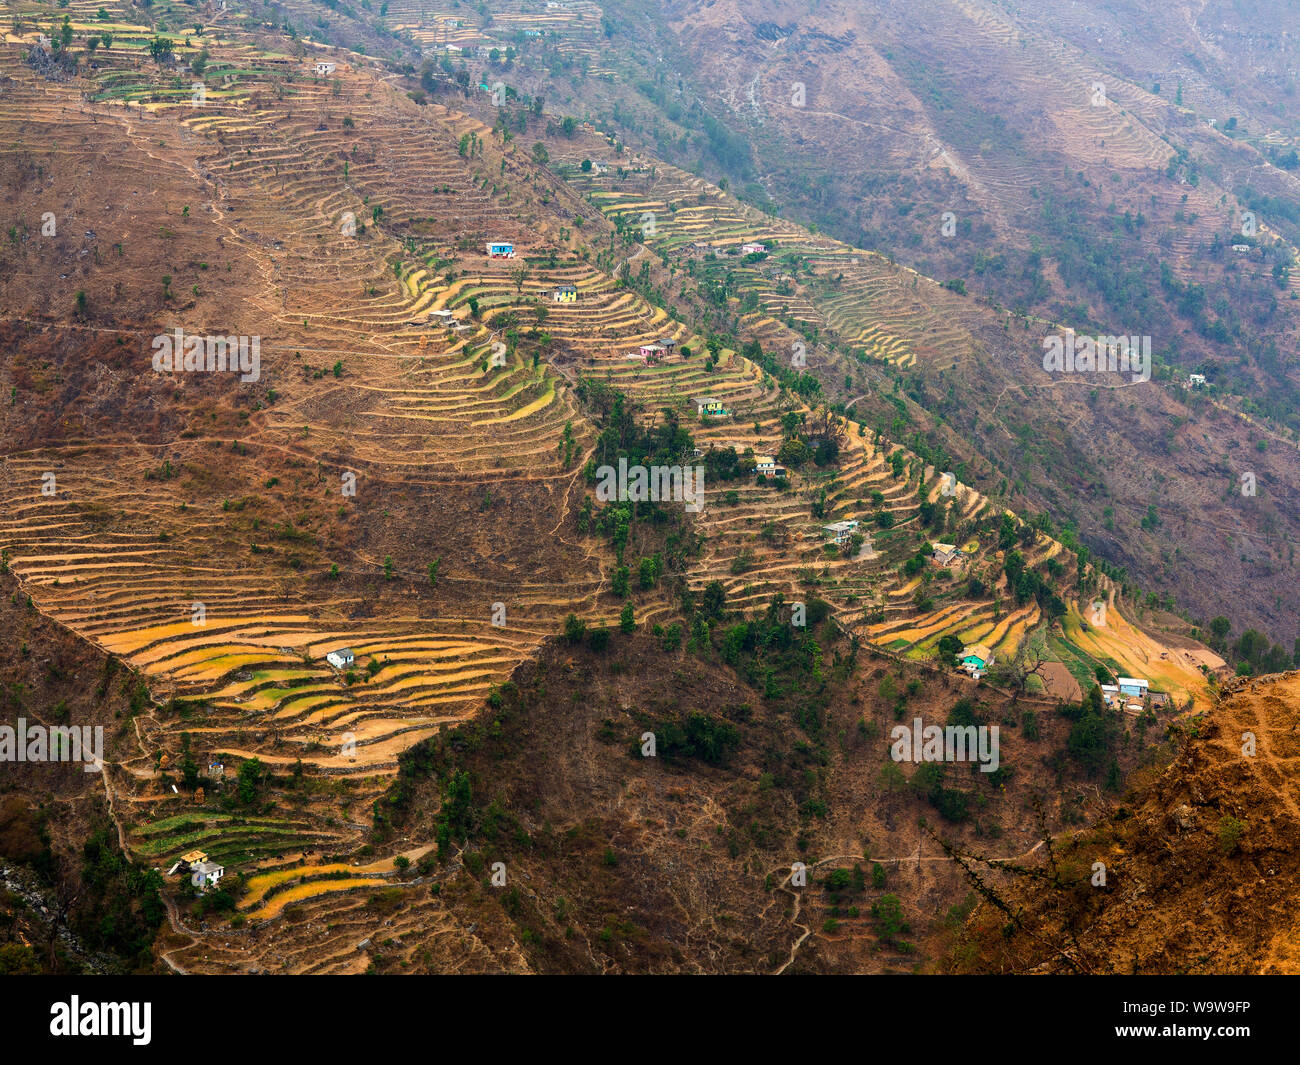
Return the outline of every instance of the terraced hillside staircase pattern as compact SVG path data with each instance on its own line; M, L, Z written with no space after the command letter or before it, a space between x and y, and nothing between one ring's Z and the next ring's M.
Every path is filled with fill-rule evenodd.
M203 228L190 244L241 281L233 296L200 271L187 312L168 305L126 327L91 326L42 309L48 296L11 288L4 312L45 331L128 333L142 354L136 367L113 379L131 410L177 408L180 433L81 435L7 454L0 546L35 607L136 669L169 704L136 720L142 755L104 774L135 856L161 865L199 846L246 877L245 930L207 935L174 918L184 944L169 949L167 963L186 971L243 971L250 950L266 948L283 971L354 971L366 965L359 942L378 920L364 899L405 879L392 858L360 864L342 859L366 837L369 804L390 782L400 752L467 716L572 613L609 624L616 614L604 548L572 531L582 459L565 467L559 442L567 424L585 448L595 433L571 397L570 376L604 379L654 413L678 408L701 446L775 451L782 413L808 410L750 361L725 348L706 370L699 335L583 259L527 197L526 171L472 115L409 103L364 61L341 62L334 80L311 78L309 59L290 81L282 61L212 37L212 56L230 94L211 93L202 107L142 90L114 95L39 79L8 45L0 54L0 120L8 153L48 151L60 166L104 174L103 142L154 194L123 217L93 218L98 232L122 237L120 278L139 291L158 287L142 236L184 226L183 202ZM941 635L953 632L1010 653L1037 618L1034 606L1004 614L989 600L962 600L954 578L921 615L898 565L917 550L922 485L933 500L937 476L905 452L905 474L895 475L890 447L851 422L838 466L796 474L788 491L750 481L710 483L697 525L705 547L686 578L693 589L720 579L733 609L764 608L774 595L826 597L849 632L893 652L927 656ZM624 192L606 177L583 189L612 220L657 213L655 250L768 239L807 262L809 298L794 300L762 266L746 275L761 309L746 318L746 334L785 347L794 336L785 319L814 322L880 361L958 358L972 340L889 263L751 212L697 179L662 166L648 189ZM183 731L203 760L256 758L284 773L300 764L325 798L268 817L220 817L159 789L160 770L177 764ZM186 331L261 336L263 365L254 408L238 421L212 381L159 380L147 367L149 337L189 314ZM491 966L489 952L417 884L394 926L442 929L462 944L466 967ZM879 548L856 560L826 550L821 524L880 511L894 519ZM495 366L508 314L525 326L541 305L561 360L530 362L517 351ZM627 361L626 352L668 335L698 353L649 366ZM964 485L953 503L962 522L992 514L992 503ZM696 418L691 396L721 398L728 418ZM357 656L353 670L334 671L323 655L346 645ZM435 544L422 530L433 505L451 534ZM489 259L484 241L513 240L516 260ZM425 563L444 557L436 592L423 590ZM73 205L64 228L90 224L90 202ZM1027 554L1032 565L1061 549L1042 536ZM577 287L577 304L547 303L559 284ZM461 154L467 133L487 146L481 158ZM364 580L331 584L331 562ZM651 625L669 610L657 602L637 619ZM428 841L406 840L406 857L417 861ZM507 606L506 627L491 622L496 602ZM810 501L825 492L825 514L814 519ZM93 305L109 302L87 273ZM450 329L430 312L451 311Z
M13 571L40 610L136 668L174 709L137 719L143 749L175 762L178 733L185 731L203 757L252 758L283 771L300 762L323 781L346 779L359 811L382 792L402 750L476 711L489 691L572 611L591 615L602 579L590 551L559 530L575 476L557 458L561 430L568 420L589 431L546 365L526 365L520 355L485 370L490 332L480 324L455 335L426 321L432 304L509 287L505 266L482 258L468 287L435 291L391 231L435 215L495 237L511 219L457 154L459 130L393 105L383 83L357 71L345 94L305 77L285 105L211 95L205 104L83 100L73 87L41 81L6 47L3 72L14 80L0 105L11 153L58 144L70 169L107 175L95 146L104 142L159 193L123 228L136 234L180 225L159 201L192 203L206 231L212 268L231 260L251 282L236 301L204 305L128 331L149 389L159 386L149 367L149 337L179 317L188 333L260 336L263 365L255 414L235 432L184 433L164 444L86 439L5 456L11 509L0 535ZM184 838L239 863L245 874L349 851L363 835L364 822L329 825L312 809L303 824L212 826ZM424 563L445 554L434 617L418 595L375 612L361 588L331 595L306 574L329 563L320 516L338 508L341 522L374 522L375 548L344 547L334 558L345 570L378 573L389 550L399 560L394 578L406 585L427 582ZM186 844L159 846L154 828L175 816L176 797L158 790L155 757L142 757L107 774L110 787L123 792L138 857L163 862ZM456 509L496 494L482 518L469 510L456 541L412 558L399 540L430 497ZM345 645L357 654L355 680L327 666L323 655ZM373 875L323 881L323 894L384 882ZM294 574L266 559L277 539L289 543ZM356 239L341 233L340 218L349 209L364 222ZM61 224L77 226L95 205L71 205ZM389 229L374 224L364 200L382 201ZM175 381L187 399L203 400L206 384ZM123 282L151 288L158 281L124 271ZM280 494L254 480L278 469ZM96 216L96 229L114 234L122 223ZM546 566L531 557L530 542L545 544ZM278 911L268 899L252 912L264 919ZM504 628L491 620L497 602L507 610ZM341 490L347 475L355 476L355 497ZM350 144L340 131L361 128Z

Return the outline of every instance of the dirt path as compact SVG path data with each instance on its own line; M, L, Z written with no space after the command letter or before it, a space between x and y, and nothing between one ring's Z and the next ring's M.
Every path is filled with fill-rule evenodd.
M950 862L955 859L947 855L923 856L919 854L920 846L918 842L917 853L899 857L868 857L858 854L835 855L820 859L805 867L809 874L827 863L858 862L884 864L893 863ZM802 890L796 891L790 884L794 874L793 870L788 870L777 889L790 895L794 900L794 911L790 919L795 927L803 932L792 945L787 960L771 975L782 975L795 960L799 949L812 933L812 928L799 922L802 906ZM1045 840L1039 840L1035 845L1021 854L984 860L991 864L1006 862L1018 862L1032 855L1044 845Z

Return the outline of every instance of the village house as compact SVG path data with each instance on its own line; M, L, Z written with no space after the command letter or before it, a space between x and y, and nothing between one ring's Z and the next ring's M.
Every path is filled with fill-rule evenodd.
M487 253L490 258L515 258L515 251L513 243L507 242L496 241L487 244Z
M557 286L553 293L553 301L557 303L576 303L578 298L578 293L575 285L569 284Z
M772 477L785 476L787 472L785 468L777 464L772 456L768 455L755 456L756 465L755 470L756 474Z
M672 355L677 345L677 341L671 337L662 337L656 342L663 350L665 355Z
M1251 250L1251 246L1247 244L1234 244L1232 247L1232 252L1240 254L1247 253Z
M447 327L451 326L455 319L453 312L446 309L441 309L429 312L427 320Z
M1122 695L1144 699L1149 691L1149 682L1144 679L1125 677L1118 677L1117 682L1119 691Z
M191 869L201 864L208 862L208 854L199 850L193 850L180 856L168 871L167 876L190 873Z
M695 397L693 401L697 409L697 414L704 416L726 416L729 412L724 408L721 400L709 397Z
M661 344L657 343L650 343L652 344L641 345L639 349L639 353L645 360L649 364L654 364L659 362L665 354L665 350Z
M741 250L742 254L766 254L768 251L767 245L759 243L752 242L743 244Z
M326 656L327 662L336 669L343 669L351 667L355 662L355 656L352 649L344 648L330 652Z
M1205 375L1196 373L1189 374L1188 382L1190 387L1199 388L1206 385L1206 379Z
M1118 686L1114 685L1102 684L1100 687L1104 704L1109 707L1113 707L1120 702Z
M336 69L336 63L327 61L319 61L314 64L314 73L319 76L326 76L334 73Z
M933 562L942 567L946 567L959 560L962 555L955 545L939 543L935 543L931 545L933 552L932 558Z
M994 661L994 657L987 645L981 644L964 646L960 662L961 666L976 679L980 678L987 669Z
M823 531L830 540L838 546L847 543L859 525L859 521L850 519L836 522L823 526Z
M192 866L190 880L192 886L201 891L205 891L211 888L215 888L224 874L224 867L215 862L203 861Z

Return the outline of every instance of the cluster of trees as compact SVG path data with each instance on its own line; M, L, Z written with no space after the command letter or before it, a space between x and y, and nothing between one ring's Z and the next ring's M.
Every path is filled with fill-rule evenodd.
M743 454L738 454L734 447L729 446L724 448L711 448L703 458L709 479L725 481L746 477L754 472L756 460L751 449L747 448Z
M846 437L842 419L827 407L820 406L811 412L787 411L781 418L782 441L776 457L779 462L792 468L798 468L810 462L822 468L837 463Z
M791 608L787 606L782 595L777 594L763 617L730 625L724 630L719 647L720 656L769 699L789 691L804 690L812 694L825 684L821 666L822 651L813 634L814 628L830 614L829 604L815 598L805 602L804 624L801 628L792 624Z
M592 412L600 431L593 454L586 468L588 484L595 484L597 466L617 464L619 457L626 457L629 465L676 465L693 452L694 444L690 432L682 426L676 412L667 409L662 412L662 420L657 419L648 425L641 425L636 416L640 408L623 394L605 382L581 377L576 388L577 396Z
M616 467L620 458L625 458L629 466L681 466L694 451L693 439L674 411L664 410L662 418L643 425L636 416L640 408L606 383L583 378L577 384L577 394L590 410L600 430L592 456L584 468L584 477L589 486L598 483L597 470L603 466ZM595 531L611 538L620 567L632 527L638 518L646 518L654 524L663 524L672 520L670 511L663 501L613 501L598 509L589 496L577 512L579 532ZM687 548L681 535L670 536L669 557L656 563L655 581L665 568L674 568L677 556Z
M93 950L109 950L131 961L133 965L147 965L154 937L166 914L161 895L162 877L158 870L146 869L130 861L118 847L115 828L106 817L94 825L82 848L81 881L84 887L81 903L76 909L71 923L82 941Z
M1218 616L1210 621L1208 643L1213 649L1229 658L1235 664L1238 675L1255 676L1300 668L1300 638L1296 639L1290 654L1280 644L1273 644L1265 634L1253 628L1245 630L1235 641L1229 642L1231 625L1226 617Z
M657 756L670 762L676 760L698 760L710 765L725 765L733 751L739 746L741 738L739 731L729 721L698 711L691 711L683 720L667 719L653 719L646 728L655 734ZM638 739L634 744L636 755L640 757L640 743Z
M743 345L740 353L761 368L780 383L786 389L798 395L808 402L812 402L822 391L821 381L813 374L805 370L798 370L792 366L789 359L781 359L774 355L763 351L760 343L756 340L750 340Z
M1035 598L1049 619L1059 618L1066 613L1066 605L1053 588L1049 579L1027 566L1023 555L1017 550L1012 550L1007 553L1004 564L1008 585L1019 605Z
M969 795L963 790L945 787L947 765L942 762L924 762L912 776L911 784L914 790L921 796L946 820L959 823L968 819Z
M243 760L236 774L233 789L227 789L222 793L221 805L227 810L239 807L252 808L260 804L270 777L265 767L257 758ZM202 784L199 766L194 759L190 735L182 732L181 739L181 754L177 766L180 776L179 784L188 791L195 792Z
M929 529L937 536L942 534L947 525L948 511L948 502L943 499L933 502L923 499L919 506L919 517L922 527Z
M637 585L640 590L647 591L655 587L663 574L664 561L662 552L655 552L653 555L642 557L637 567ZM631 583L631 568L626 565L620 565L615 570L611 579L611 590L616 596L625 597L629 594Z
M1098 776L1103 769L1107 770L1107 788L1117 789L1122 781L1115 755L1120 734L1119 714L1105 706L1100 687L1094 685L1078 704L1070 703L1062 705L1061 712L1072 723L1066 745L1066 753L1091 776Z

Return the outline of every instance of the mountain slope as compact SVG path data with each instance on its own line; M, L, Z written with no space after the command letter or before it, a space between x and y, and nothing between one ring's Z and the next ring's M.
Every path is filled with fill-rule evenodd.
M1293 974L1300 970L1296 920L1291 904L1300 872L1296 848L1300 819L1294 792L1294 762L1299 754L1300 674L1290 673L1229 684L1215 710L1191 722L1182 751L1159 775L1136 786L1116 812L1093 827L1057 842L1058 883L1019 880L996 890L1016 916L1014 933L1003 935L1009 917L987 902L975 911L952 953L953 965L963 971L999 972L1236 973ZM1093 886L1097 861L1105 864L1105 886Z

